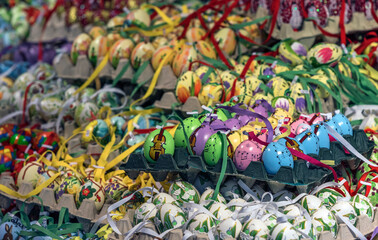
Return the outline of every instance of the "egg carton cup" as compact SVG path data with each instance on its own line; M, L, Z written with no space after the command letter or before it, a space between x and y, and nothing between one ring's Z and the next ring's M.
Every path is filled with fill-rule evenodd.
M50 18L43 33L42 38L41 37L42 30L43 26L43 22L37 22L30 27L29 34L26 40L33 43L37 43L42 40L42 42L47 42L51 41L55 39L66 39L71 42L80 34L83 32L88 32L92 25L89 25L84 28L78 23L73 24L69 26L66 26L66 22L64 16L65 12L60 15L56 13L53 13Z
M303 21L303 25L301 29L297 31L294 31L290 24L283 23L279 29L276 23L276 25L271 36L277 39L284 39L291 38L296 40L303 39L312 39L313 42L317 36L323 36L327 42L337 42L340 38L327 37L322 34L318 27L315 26L312 21ZM358 12L354 12L350 22L345 24L345 30L347 34L358 32L370 31L378 28L378 24L373 18L369 20L365 17L364 13ZM340 34L339 16L330 16L328 20L327 26L322 29L333 34ZM263 8L259 7L256 14L256 18L260 18L266 16L270 14L268 10ZM264 30L267 32L269 32L271 24L271 19L268 24L265 25ZM375 12L378 14L378 11Z
M332 180L332 174L330 170L312 165L308 165L306 161L302 160L294 160L294 168L286 167L281 167L276 175L269 175L261 161L251 162L247 168L243 171L237 170L232 160L228 157L227 161L226 176L233 176L248 182L252 185L257 180L267 182L271 190L275 193L285 188L285 186L295 186L299 192L308 192L315 187L327 181ZM210 177L215 185L218 180L222 167L222 161L219 161L215 166L211 167L207 165L201 156L189 155L186 148L175 148L175 155L164 154L160 156L156 163L152 163L148 162L142 153L131 154L127 162L120 165L120 169L124 170L130 178L136 179L139 173L142 171L151 173L155 180L162 181L166 179L168 173L174 173L178 174L186 181L193 183L199 173L204 172ZM331 142L330 149L321 149L318 156L314 155L310 155L319 160L334 160L333 168L339 166L342 162L346 161L352 165L357 165L358 159L352 155L345 152L343 146L338 142ZM369 157L374 147L374 143L368 139L365 133L361 130L354 130L354 136L345 136L345 139L363 155Z

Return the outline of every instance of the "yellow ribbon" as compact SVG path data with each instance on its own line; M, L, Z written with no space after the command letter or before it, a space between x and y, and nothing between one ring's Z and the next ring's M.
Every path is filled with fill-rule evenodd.
M287 129L287 131L279 135L275 138L274 137L274 141L279 139L284 138L289 136L291 132L291 126L289 125L284 124L280 126L283 127Z
M155 6L149 4L145 4L140 8L145 9L151 8L155 10L156 12L163 20L164 21L170 26L174 26L174 22L159 8Z

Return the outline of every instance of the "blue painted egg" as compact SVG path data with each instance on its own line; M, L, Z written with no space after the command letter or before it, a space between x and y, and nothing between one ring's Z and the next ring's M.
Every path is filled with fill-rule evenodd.
M287 147L287 148L291 148L303 153L305 153L305 148L302 143L301 143L294 138L286 137L278 140L277 142ZM294 158L292 159L297 160L297 157L295 156L292 157Z
M320 146L319 145L319 139L316 134L315 134L308 130L307 130L303 132L295 137L295 138L297 141L297 142L301 143L304 148L304 153L307 154L313 154L318 155Z
M339 129L338 133L343 136L350 135L348 136L353 136L353 130L351 125L349 121L346 117L346 116L340 113L336 114L335 114L331 120L336 125L340 128Z
M329 138L327 129L323 126L325 125L313 124L311 127L311 132L312 132L318 136L319 140L319 144L320 148L324 148L329 149L330 147L330 140Z
M292 168L294 167L293 157L289 150L283 145L277 142L271 142L265 149L263 153L262 158L264 165L265 168L268 174L270 174L275 175L279 170L282 166L284 166Z

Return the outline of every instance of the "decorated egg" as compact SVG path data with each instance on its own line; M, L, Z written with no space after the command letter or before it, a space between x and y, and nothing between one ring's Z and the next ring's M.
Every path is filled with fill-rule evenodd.
M155 50L152 44L148 42L142 42L135 46L135 47L132 52L131 56L131 60L132 66L136 69L137 69L145 62L149 61L152 57Z
M198 99L202 105L204 105L208 106L210 102L216 101L214 102L216 102L220 100L221 99L223 90L221 85L215 84L208 84L203 86L198 96Z
M297 206L293 204L291 205L289 205L284 208L283 212L286 216L291 217L288 221L292 224L294 223L295 218L302 216L302 213L298 206Z
M231 199L227 205L229 209L233 212L238 211L238 212L242 209L241 205L242 206L248 202L242 198L233 198L235 199Z
M98 36L100 37L95 38L90 44L88 51L88 57L91 63L95 66L97 65L97 61L101 58L105 56L109 48L108 43L107 37L103 36Z
M112 176L114 177L110 178L104 189L106 197L117 201L120 199L123 192L127 190L129 188L123 183L123 179L119 176Z
M210 166L213 166L217 164L222 157L223 146L221 134L215 133L208 139L205 145L203 152L204 159L206 163ZM227 140L224 144L228 145L227 146L226 148L227 154L230 158L232 155L232 147Z
M212 59L216 59L217 57L217 55L213 47L207 42L202 40L198 40L194 45L195 48L199 54L198 53L199 58L203 58L201 57L204 56Z
M93 179L89 179L81 186L80 191L79 190L76 194L76 202L78 207L80 207L81 203L85 200L83 199L93 200L95 203L95 205L98 212L102 207L104 203L105 199L105 193L103 185L103 183L94 181Z
M124 17L118 16L114 16L116 17L113 17L109 20L107 24L107 28L114 30L112 31L120 29L122 26L124 22Z
M99 111L97 107L94 103L90 102L83 102L85 103L81 103L76 107L74 115L75 122L80 126L84 125L86 123L92 119L97 113Z
M156 49L156 50L152 56L151 63L153 68L156 70L165 57L169 57L168 58L165 63L165 65L171 65L175 54L173 54L174 50L169 46L160 46L160 47Z
M91 42L92 41L91 37L87 34L86 33L82 33L77 36L72 44L71 51L71 59L74 65L76 64L78 56L81 55L87 55L88 50Z
M238 170L243 171L249 166L250 162L255 161L260 161L261 159L262 154L262 150L259 145L255 142L250 140L244 140L236 149L234 154L233 161L235 165Z
M193 43L198 41L202 39L202 37L206 35L206 33L204 29L197 27L193 27L188 29L185 36L186 36L186 40L190 43Z
M62 105L63 105L63 101L56 97L49 97L42 99L42 101L40 103L40 108L41 106L40 113L45 121L48 121L52 119L57 118L58 115Z
M319 232L318 233L316 229L314 226L311 221L307 221L304 217L299 217L297 218L296 218L294 223L293 224L294 228L301 231L302 232L306 233L311 239L317 240ZM307 230L308 232L305 231ZM308 226L309 225L311 226Z
M115 68L117 67L120 60L121 59L129 59L133 50L134 46L134 43L129 39L119 39L121 40L117 40L111 47L109 51L109 60L113 67Z
M195 130L194 130L189 139L190 145L192 149L194 154L198 155L202 155L202 153L205 147L206 143L210 137L214 134L214 130L208 125L201 125L200 127Z
M305 46L300 43L300 42L289 39L281 42L281 43L278 50L281 58L284 62L290 63L291 65L295 65L302 64L307 54L307 50Z
M295 230L293 225L287 222L285 223L280 223L278 224L272 229L270 239L274 240L285 239L292 240L296 239L300 239L300 238L296 230Z
M13 134L17 132L19 128L17 125L13 124L4 124L0 125L0 143L7 143L13 135Z
M330 207L331 207L335 204L336 204L338 198L342 198L344 197L340 192L335 190L331 188L325 188L323 189L322 189L318 192L317 192L316 196L322 201L325 206Z
M220 192L224 197L227 201L229 201L235 198L241 198L242 196L242 191L239 185L238 184L237 179L233 178L229 178L223 183L220 189Z
M138 207L135 211L134 218L134 225L136 225L146 219L153 221L154 217L155 218L157 211L157 210L156 206L152 203L143 203L142 205Z
M335 129L336 131L339 130L338 133L343 136L353 136L353 130L351 125L348 119L343 114L339 113L333 116L331 120L334 124L338 126L339 127Z
M163 204L157 213L157 217L155 221L155 223L161 232L170 229L177 227L179 227L185 224L187 220L187 218L185 214L180 208L175 205L168 203L164 204ZM161 225L161 227L158 226Z
M175 199L170 195L169 194L161 192L154 196L154 197L152 201L153 203L154 204L159 207L164 204L169 203L175 204L173 203L175 203Z
M351 203L344 201L339 201L330 208L331 212L335 215L338 222L340 224L344 223L344 221L337 215L339 215L349 221L354 225L356 224L357 217L357 213L356 213L354 208L351 204Z
M300 133L302 134L297 135L295 139L303 146L303 152L306 154L311 154L318 155L319 153L320 146L319 141L319 139L316 134L312 133L312 132L307 130L307 131Z
M332 213L331 211L324 207L321 207L321 208L314 212L312 216L312 223L317 232L319 232L328 231L332 233L333 237L335 237L336 238L338 230L338 226L337 221L335 217Z
M321 84L317 84L315 91L321 99L322 98L328 98L330 95L329 91L326 90ZM324 75L315 75L310 78L313 79L327 86L327 87L331 87L330 86L327 81L329 80L329 77L328 77Z
M190 202L199 203L200 195L196 188L191 184L187 182L183 181L176 181L170 186L169 190L169 194L177 201L181 203L188 202Z
M186 71L185 73L178 78L175 90L175 93L177 98L181 103L185 103L190 96L198 96L202 86L201 80L194 71Z
M293 157L288 149L283 145L279 143L275 143L273 142L268 145L265 149L262 155L262 159L264 164L264 166L268 174L270 174L275 175L279 170L282 166L293 168L294 166Z
M63 177L55 193L56 199L58 202L60 198L61 198L63 194L67 194L76 195L79 191L81 187L82 183L80 179L72 175L64 178Z
M151 24L150 16L148 14L146 10L142 9L136 9L132 11L127 15L126 21L129 26L132 25L134 25L141 28L146 28L150 26Z
M242 225L238 219L228 218L219 223L217 226L217 232L220 239L225 239L229 238L238 239L238 237L242 229Z
M176 148L177 147L185 147L186 145L186 141L184 131L185 130L186 135L189 141L189 138L195 129L196 129L201 126L201 125L200 121L196 118L192 117L190 117L183 120L183 126L181 123L178 127L175 132L174 139Z
M182 46L182 47L177 53L174 58L172 62L172 69L174 73L177 77L184 73L189 69L190 63L196 61L198 57L196 51L193 46L185 45Z
M298 119L291 123L291 133L294 135L298 135L302 133L311 128L309 124L303 119Z
M52 171L44 171L39 177L37 181L36 186L37 187L44 183L44 182L48 180L56 174L56 172ZM58 177L59 178L55 178L53 182L46 187L49 188L50 188L54 190L54 191L58 189L59 185L60 178Z
M213 200L212 199L214 193L214 189L212 189L208 188L201 196L200 201L200 203L204 203L209 200ZM217 197L216 197L215 201L226 204L226 200L224 198L221 194L222 193L218 193Z
M231 217L233 213L232 211L228 209L226 205L224 203L218 202L213 201L210 206L209 209L210 212L220 221L222 221L226 219Z
M101 27L97 26L93 26L95 27L92 27L89 33L89 35L93 38L91 39L95 39L100 36L104 36L106 35L106 31Z
M305 149L302 143L300 142L295 138L292 138L286 137L278 140L277 143L279 143L287 147L298 151L303 153L304 151L305 153ZM297 160L297 157L293 155L293 160Z
M208 84L209 83L215 83L219 82L217 77L216 72L213 68L206 66L200 66L199 68L194 71L201 80L201 82Z
M8 221L4 221L0 226L0 238L6 240L21 239L23 238L19 235L21 231L25 231L26 229L21 220L21 219L16 216L12 216Z
M277 216L274 214L270 214L269 216L268 214L266 218L265 216L263 221L266 226L269 230L269 231L273 231L272 230L277 224Z
M210 216L204 213L197 214L194 218L189 221L187 229L191 232L195 234L202 233L215 232L215 223L214 219Z
M321 148L325 148L329 149L330 147L330 142L327 129L324 126L324 125L315 124L311 126L311 131L318 137L319 141L319 147Z
M307 210L310 215L311 215L323 205L322 200L317 197L313 195L306 195L308 196L303 197L301 201L301 206L302 204L303 208Z
M242 230L240 234L241 239L255 239L266 240L268 239L270 230L262 220L256 219L252 219L244 223Z
M27 72L25 73L24 73L19 76L18 76L13 85L12 88L14 91L21 90L25 91L25 90L29 84L35 80L35 78L31 73Z
M368 217L370 221L373 221L374 217L374 210L373 206L368 198L363 195L359 194L356 194L352 199L351 201L357 215L357 216L361 216L364 215Z
M37 162L33 161L35 162L30 162L23 166L18 175L17 182L17 186L19 187L24 183L29 183L33 185L33 187L35 187L41 174L46 171L43 163L41 162Z
M1 86L0 87L0 107L1 109L8 110L12 108L13 101L13 95L11 91L7 86L3 85Z
M103 91L105 92L100 92L97 96L96 102L99 108L104 107L102 106L107 106L112 108L116 108L120 106L120 100L118 96L114 93L113 92Z
M94 121L96 121L96 124L94 128L93 133L94 137L98 138L101 141L105 139L109 136L109 128L105 121L100 119L98 119Z
M115 133L118 135L119 135L123 136L124 130L123 131L123 127L126 123L126 121L123 117L117 116L115 116L111 118L111 125L116 127L116 129Z
M335 44L327 43L321 43L316 45L310 49L307 55L307 59L313 66L317 66L326 64L331 66L331 67L336 65L341 58L343 54L342 48Z
M124 191L121 197L123 199L128 198L131 196L132 196L129 200L128 202L123 205L126 209L126 210L131 209L135 209L145 202L145 200L141 192L137 191L133 191L127 190L125 191Z
M0 146L0 173L4 172L5 171L13 171L14 169L15 162L16 156L16 150L10 145L6 145L8 146Z
M222 29L215 33L214 38L215 36L215 39L219 45L219 46L226 54L231 55L234 51L236 47L236 38L235 34L233 30L229 28L222 28Z
M160 155L165 154L169 154L173 155L174 153L174 141L172 135L167 131L163 129L156 129L148 135L144 144L144 155L145 157L148 161L153 163L157 161Z
M235 154L235 151L241 142L248 139L248 136L243 134L241 131L232 131L227 134L227 137L232 146L232 148L234 151Z
M157 49L160 48L160 47L168 45L169 43L168 39L165 37L158 36L160 37L156 37L152 42L152 44L156 50Z

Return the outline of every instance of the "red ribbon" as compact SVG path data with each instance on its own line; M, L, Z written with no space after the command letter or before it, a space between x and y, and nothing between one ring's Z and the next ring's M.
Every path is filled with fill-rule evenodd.
M340 18L339 22L341 39L341 44L342 44L346 45L346 38L345 21L345 4L345 0L342 0L341 7Z
M147 134L152 132L158 128L150 128L148 129L134 129L133 132L137 134ZM175 127L176 126L167 126L162 128L165 130L170 129L171 129Z
M378 18L375 11L374 6L373 0L370 0L371 6L371 13L375 21L378 23Z

